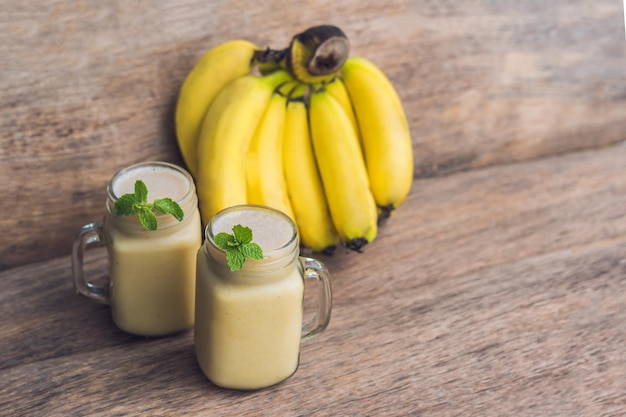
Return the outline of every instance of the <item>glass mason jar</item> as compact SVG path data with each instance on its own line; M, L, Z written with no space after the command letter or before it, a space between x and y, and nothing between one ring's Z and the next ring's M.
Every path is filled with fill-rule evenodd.
M146 336L160 336L174 333L193 327L194 316L196 255L202 239L202 230L194 183L189 173L176 165L163 162L145 162L126 167L114 175L107 188L106 212L103 221L84 225L74 241L73 259L73 277L75 287L78 293L92 300L110 305L114 322L121 329L129 333ZM134 193L135 180L142 180L147 186L149 203L158 198L170 197L180 205L184 213L183 221L178 221L173 215L157 214L158 230L150 231L142 227L137 215L125 216L116 216L113 211L114 204L121 195ZM87 281L83 272L84 253L88 245L99 242L107 247L109 276L104 286Z
M287 379L298 369L301 343L321 333L329 323L332 304L332 298L328 269L316 259L299 257L299 241L296 226L288 216L279 211L266 207L250 205L242 205L224 209L211 219L205 230L205 242L198 252L196 297L195 338L196 357L203 372L213 383L221 387L246 390L268 387ZM248 259L241 270L231 271L227 265L225 252L216 245L214 238L220 232L231 233L235 224L250 227L253 233L253 242L260 245L264 253L263 260ZM317 280L317 310L314 318L303 326L304 279Z

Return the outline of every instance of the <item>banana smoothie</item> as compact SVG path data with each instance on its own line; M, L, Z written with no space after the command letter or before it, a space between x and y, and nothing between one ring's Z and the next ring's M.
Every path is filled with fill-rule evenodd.
M195 347L198 363L209 380L222 387L248 390L271 386L291 376L298 367L302 328L304 283L302 267L298 259L299 247L295 224L285 215L276 211L256 206L240 206L244 208L227 209L213 218L207 227L205 243L198 253L197 268L195 335ZM225 253L214 244L214 238L219 232L231 233L233 226L241 224L252 229L254 242L261 246L264 256L263 260L247 260L241 270L231 271L226 263Z
M108 213L104 221L103 235L109 250L109 264L110 276L109 301L116 326L130 333L148 336L166 335L192 327L194 318L196 253L201 244L201 225L193 183L186 173L168 166L146 164L134 169L122 171L113 178L109 187ZM132 193L136 179L142 180L147 186L149 202L159 198L169 197L178 202L185 214L181 222L170 215L157 214L158 230L150 231L143 228L136 215L125 217L114 216L111 209L115 200L124 194Z

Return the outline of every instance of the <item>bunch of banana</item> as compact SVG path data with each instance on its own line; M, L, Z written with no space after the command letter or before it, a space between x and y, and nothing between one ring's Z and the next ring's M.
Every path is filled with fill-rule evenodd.
M329 253L340 243L357 252L376 237L380 220L389 216L404 201L410 190L413 177L413 154L409 127L399 98L394 88L382 71L367 59L349 56L349 45L345 34L336 26L315 26L293 37L288 47L281 50L263 49L245 40L228 41L208 51L192 69L184 81L178 98L175 117L178 145L187 168L195 179L203 224L223 208L245 203L271 206L291 216L298 227L302 246L313 251Z

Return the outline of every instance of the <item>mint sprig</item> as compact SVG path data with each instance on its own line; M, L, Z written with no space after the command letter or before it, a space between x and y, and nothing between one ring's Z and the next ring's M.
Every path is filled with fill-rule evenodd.
M152 231L157 229L158 224L155 212L172 215L179 221L183 221L184 213L181 207L169 197L154 200L152 204L147 203L148 193L147 187L144 182L140 180L136 180L134 187L134 194L125 194L118 198L113 208L114 214L118 216L127 216L137 214L140 222L146 229Z
M223 232L218 233L214 238L214 242L218 247L226 252L226 260L231 271L236 271L242 268L247 258L258 260L263 259L263 253L261 247L257 244L252 242L252 230L248 227L236 224L233 228L233 235Z

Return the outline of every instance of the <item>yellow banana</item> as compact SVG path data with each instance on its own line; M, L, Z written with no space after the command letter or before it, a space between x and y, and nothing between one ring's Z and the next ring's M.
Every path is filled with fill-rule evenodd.
M342 69L342 78L351 99L356 115L372 193L382 212L382 217L386 217L406 199L412 185L414 168L412 144L409 126L400 100L392 84L381 70L365 58L352 57L347 60Z
M275 87L291 78L286 72L281 70L266 76L248 75L238 78L227 85L217 96L208 110L201 127L198 145L198 172L196 180L201 216L205 225L217 211L227 207L247 203L246 190L245 156L255 131L266 109Z
M333 222L341 238L348 248L359 251L361 247L375 238L377 231L377 207L369 187L367 172L356 133L348 117L340 105L327 91L319 90L311 94L310 99L309 117L312 142Z
M287 191L283 168L283 135L285 118L286 98L283 94L275 91L255 132L246 156L247 202L251 204L265 205L280 210L291 217L295 221L294 215Z
M340 78L336 78L328 84L324 84L324 88L334 97L344 110L346 114L349 118L356 132L359 137L359 129L358 125L350 97L345 86Z
M283 157L286 182L300 236L301 245L314 251L331 254L340 240L331 218L326 198L313 151L309 130L306 104L301 96L287 101L284 134Z
M175 127L179 148L185 163L191 174L195 177L197 173L197 158L196 151L199 131L206 112L212 102L220 90L233 80L249 73L252 69L254 52L258 49L254 44L244 40L235 40L226 42L211 49L196 63L185 79L181 87L177 101L175 115Z

